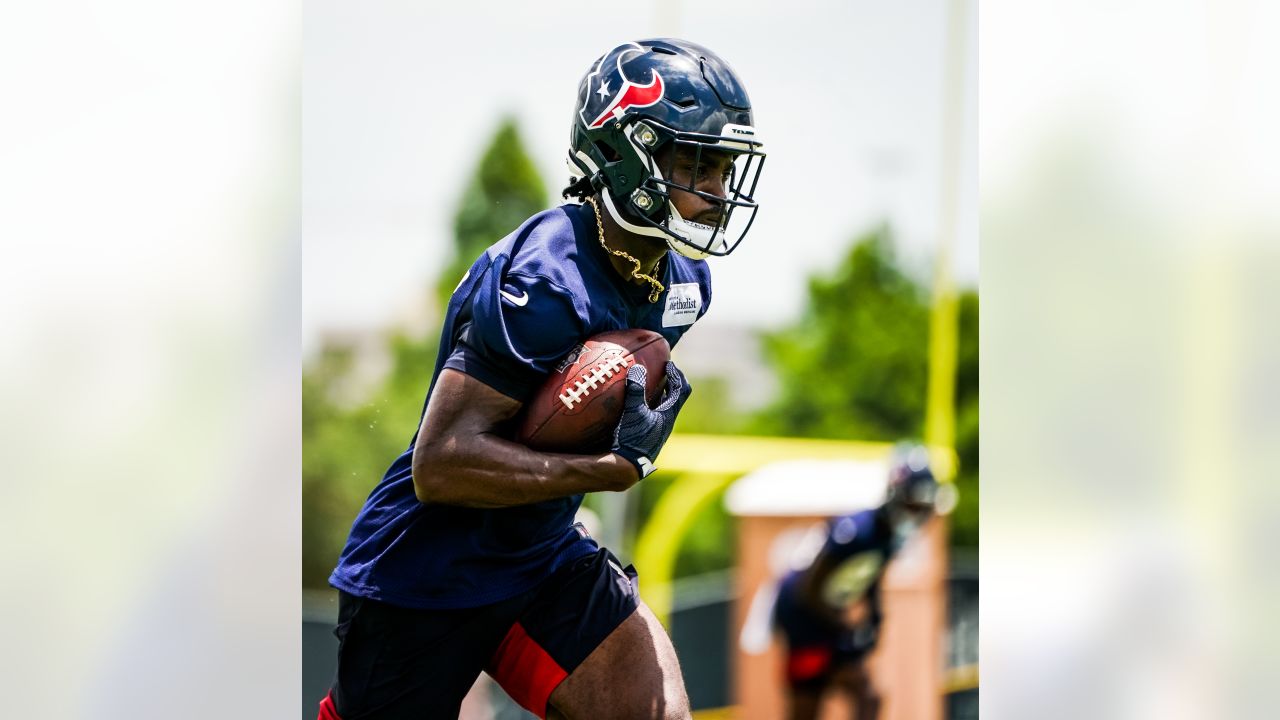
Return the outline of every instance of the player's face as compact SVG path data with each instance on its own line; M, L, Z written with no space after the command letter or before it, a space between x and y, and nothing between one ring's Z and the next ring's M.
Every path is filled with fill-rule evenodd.
M656 158L659 168L670 181L676 184L690 187L717 198L724 198L732 177L734 155L727 152L703 149L700 155L693 147L668 145L657 153ZM671 200L682 218L708 225L719 225L723 204L696 194L671 188Z
M933 515L933 506L928 504L904 503L899 505L894 515L895 530L901 535L911 535L918 531Z

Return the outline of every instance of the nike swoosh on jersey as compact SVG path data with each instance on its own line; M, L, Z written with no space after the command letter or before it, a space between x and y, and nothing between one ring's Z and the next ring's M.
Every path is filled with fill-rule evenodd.
M525 306L528 302L529 296L527 292L523 293L521 296L517 296L504 290L500 290L501 295L515 305L521 307Z

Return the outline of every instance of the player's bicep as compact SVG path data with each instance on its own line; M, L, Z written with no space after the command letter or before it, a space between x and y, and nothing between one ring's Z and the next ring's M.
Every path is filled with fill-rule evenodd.
M496 431L519 412L522 404L475 378L456 370L444 369L439 376L430 397L414 446L412 462L412 475L415 494L420 502L449 502L449 482L465 476L466 471L497 460L484 451L484 437Z
M522 406L521 402L493 388L472 376L456 370L446 368L441 371L430 397L419 432L416 447L436 445L450 441L456 442L468 435L477 435L494 431L517 414Z

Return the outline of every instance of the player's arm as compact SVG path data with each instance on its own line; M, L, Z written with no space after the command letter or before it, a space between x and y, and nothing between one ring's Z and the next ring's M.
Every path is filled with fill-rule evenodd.
M593 491L623 491L641 479L636 467L617 454L575 455L538 452L499 436L499 428L516 415L522 404L464 373L445 368L440 375L432 392L415 445L412 466L415 494L420 502L487 508L521 505Z
M867 599L869 610L869 616L868 620L871 627L878 631L882 624L883 618L883 612L881 582L878 580L870 586Z

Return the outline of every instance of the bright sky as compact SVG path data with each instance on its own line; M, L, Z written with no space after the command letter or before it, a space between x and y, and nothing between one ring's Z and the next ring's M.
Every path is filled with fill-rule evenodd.
M708 46L726 59L746 82L769 157L757 196L763 206L748 239L728 258L713 261L716 302L704 322L774 326L795 317L802 306L807 278L840 258L854 235L886 218L896 230L909 258L921 263L939 234L943 126L945 5L941 0L788 2L626 4L536 3L423 3L416 0L381 0L357 4L320 0L306 4L303 44L303 339L310 350L320 330L385 325L406 314L447 259L452 216L470 173L503 112L516 115L528 148L554 194L567 176L563 161L577 82L595 58L617 42L661 35L679 35ZM962 132L960 232L953 257L960 281L976 283L978 262L975 203L974 21L970 18Z

